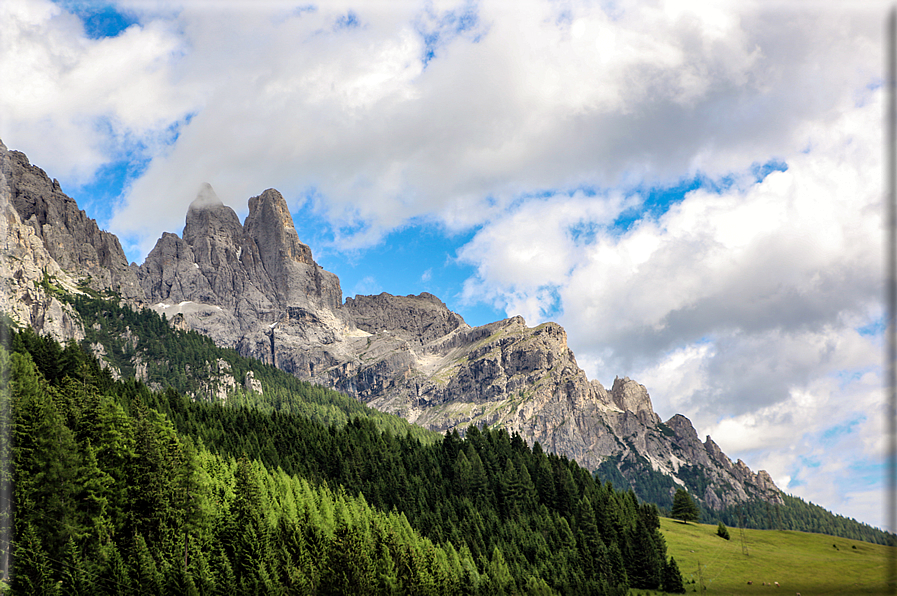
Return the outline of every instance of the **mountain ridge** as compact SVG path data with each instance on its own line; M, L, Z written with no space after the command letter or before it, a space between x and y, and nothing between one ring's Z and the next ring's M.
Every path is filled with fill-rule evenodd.
M678 487L690 485L683 466L699 466L706 481L699 498L707 507L718 509L752 499L781 504L781 493L766 472L753 473L742 461L733 463L709 437L702 443L688 418L677 414L664 423L654 411L646 387L626 377L616 378L609 392L599 381L587 379L567 344L565 330L553 322L530 328L520 316L473 328L432 294L342 297L338 278L314 262L311 249L299 240L283 195L272 188L249 200L249 213L244 222L205 185L188 209L183 235L164 232L141 266L128 265L117 237L102 230L40 169L28 163L27 157L0 144L0 172L3 176L0 209L8 211L9 228L27 240L15 247L21 254L33 245L44 265L15 271L12 259L6 259L13 296L35 290L37 270L57 276L69 290L81 285L97 291L116 292L130 304L164 313L172 323L210 336L217 344L276 365L300 378L340 390L379 410L398 415L432 430L464 430L470 426L498 426L594 470L611 457L619 461L622 474L643 468L669 476ZM76 320L51 298L36 296L49 302L43 310L69 322L50 332L80 340ZM47 317L17 309L12 316L40 331L47 331Z

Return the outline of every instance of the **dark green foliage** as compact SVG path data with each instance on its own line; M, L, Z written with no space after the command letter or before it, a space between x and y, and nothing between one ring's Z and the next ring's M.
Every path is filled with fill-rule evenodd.
M684 523L691 521L697 521L700 515L699 508L688 492L682 489L678 489L674 497L671 513L671 518L680 520Z
M486 594L536 593L625 594L630 585L658 590L668 564L655 509L598 481L572 461L548 454L501 430L470 429L465 439L451 432L438 443L423 443L411 434L395 434L369 418L354 418L344 425L331 425L284 411L229 407L186 399L173 390L154 392L135 380L113 382L91 357L27 332L13 333L12 386L16 495L14 590L18 593L126 594L343 593ZM43 511L53 512L50 524Z
M717 535L722 538L726 540L730 540L730 535L728 530L726 526L720 521L717 528Z
M655 504L662 509L668 511L672 506L672 499L673 489L678 486L670 476L653 470L648 462L644 462L640 465L628 460L624 461L618 456L610 456L603 461L595 473L597 477L603 481L612 482L614 486L624 489L632 488L641 500Z
M664 565L663 574L662 591L670 593L684 593L686 592L680 571L672 555L668 562Z
M12 578L12 587L14 592L20 594L52 594L54 589L53 572L47 553L36 529L26 522L17 523L17 536L13 550L15 563L15 573Z

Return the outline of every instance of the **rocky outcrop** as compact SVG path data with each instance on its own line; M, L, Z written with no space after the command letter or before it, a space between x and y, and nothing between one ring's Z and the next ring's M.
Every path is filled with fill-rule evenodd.
M95 290L110 290L128 298L139 298L143 295L134 270L129 266L117 236L99 229L95 221L78 208L75 201L63 193L57 180L51 180L43 170L30 164L27 157L21 152L8 150L0 142L0 171L5 179L5 186L9 191L9 201L15 209L22 223L31 227L37 238L41 239L47 252L64 271L84 281Z
M285 200L279 192L269 188L259 196L249 199L249 213L245 222L245 233L256 249L266 273L272 284L279 303L307 308L314 307L332 309L338 308L343 300L338 278L317 265L308 246L300 242Z
M358 296L354 298L347 298L344 308L359 329L369 333L380 333L388 331L410 342L422 345L447 335L453 331L467 325L461 316L449 310L441 300L429 293L403 297L382 293L377 296Z
M620 379L618 376L614 381L611 392L612 401L620 410L633 412L643 417L646 422L660 422L660 419L654 411L646 387L626 377Z
M205 371L201 374L204 380L199 390L190 395L195 399L217 402L223 402L237 390L237 380L233 377L230 364L226 360L218 359L215 364L207 362Z
M291 326L286 335L296 332L320 338L334 335L330 327L344 328L345 324L334 317L333 310L338 309L342 297L338 278L315 263L308 247L299 241L283 197L276 190L269 190L250 200L250 212L244 227L232 209L221 203L211 186L205 184L188 210L182 239L173 233L164 233L137 272L145 295L159 313L165 312L168 317L179 316L186 325L208 335L219 344L237 348L268 361L265 334L271 325L297 320L308 324L301 329Z
M138 275L147 299L157 304L157 310L166 311L173 305L182 305L165 313L170 317L181 313L190 325L210 335L220 344L256 326L258 321L276 317L277 306L269 297L273 292L273 285L265 273L255 244L246 236L235 212L220 202L211 187L206 184L188 210L183 239L172 233L164 233L138 270ZM187 303L206 306L187 307Z
M54 288L71 292L77 292L78 281L61 268L45 245L45 240L34 226L24 223L13 201L20 187L11 178L13 170L23 169L22 163L27 164L27 159L22 153L10 152L0 141L0 280L0 309L20 325L27 326L61 341L72 339L81 340L84 336L83 329L77 315L54 295ZM38 178L37 174L32 172L32 178ZM37 220L32 218L32 225Z
M243 387L246 392L252 392L261 395L263 394L263 391L261 383L259 380L255 379L253 371L248 371L244 377Z

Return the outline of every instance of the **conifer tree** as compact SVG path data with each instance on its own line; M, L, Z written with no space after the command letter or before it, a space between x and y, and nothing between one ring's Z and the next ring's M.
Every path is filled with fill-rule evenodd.
M34 527L30 524L17 522L18 534L15 544L14 555L15 564L12 579L12 588L14 593L39 595L46 594L53 594L54 590L51 567L46 552Z
M685 593L685 589L682 577L679 569L673 557L671 556L668 562L664 565L663 574L662 590L665 592L674 593Z
M685 523L698 520L700 515L699 508L687 491L678 488L675 494L671 513L671 517L679 520Z
M132 561L131 566L134 572L134 578L137 584L138 594L148 596L162 593L162 578L160 574L156 563L145 541L141 535L137 535L134 540L134 546L132 550Z
M717 535L726 540L730 540L730 535L726 526L720 521L718 522Z
M490 594L508 594L512 593L514 586L514 582L502 551L496 546L493 550L492 555L487 568L488 581L486 591Z
M90 596L96 593L92 576L87 569L82 556L73 540L69 539L66 545L60 574L61 592L66 596Z

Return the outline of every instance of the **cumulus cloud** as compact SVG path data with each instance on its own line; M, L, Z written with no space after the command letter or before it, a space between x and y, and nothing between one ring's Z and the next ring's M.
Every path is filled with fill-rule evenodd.
M7 146L26 151L32 159L56 175L77 182L88 181L98 167L119 157L139 144L146 157L155 154L170 138L170 127L184 117L195 104L191 86L174 84L171 67L184 50L184 42L168 24L160 22L132 26L115 38L92 40L86 38L81 21L47 0L11 0L0 5L0 79L6 82L0 89L0 131Z
M677 347L718 333L721 344L735 332L752 337L773 333L768 342L784 341L784 335L821 332L825 326L856 324L880 302L882 261L881 246L880 92L873 92L867 105L847 111L813 150L801 152L804 142L796 138L787 160L787 171L774 172L759 182L740 180L723 190L696 189L658 217L646 216L624 232L609 225L625 206L619 199L563 197L527 202L508 215L489 223L459 253L462 259L478 265L478 277L469 283L482 296L509 297L554 286L563 304L563 320L572 327L590 330L577 343L580 351L598 351L611 347L616 355L610 364L631 369ZM579 244L570 226L584 222L596 228L594 239Z
M757 181L746 168L719 185L709 180L658 215L646 212L626 230L612 224L625 205L600 196L587 199L603 208L576 205L582 198L560 197L524 203L509 215L489 222L458 254L477 268L477 276L466 283L469 294L540 321L552 315L570 330L570 344L589 376L606 382L624 373L648 386L654 405L663 417L685 412L700 431L713 435L725 452L769 469L785 489L840 511L854 506L845 485L821 490L839 472L882 462L881 429L873 427L883 408L880 337L859 331L881 317L883 221L880 119L883 93L876 89L841 105L840 117L800 126L779 153L786 167ZM856 422L830 458L826 440L847 421ZM583 241L575 233L569 213L579 213L595 233ZM870 518L881 524L880 512Z
M50 3L5 3L4 80L23 80L20 92L7 91L3 106L14 126L6 143L26 149L39 146L41 116L50 118L66 170L90 171L115 153L94 128L98 119L112 127L120 145L152 147L146 172L135 182L112 224L113 231L133 237L146 249L162 230L179 229L185 208L200 183L211 182L227 204L243 211L246 199L274 185L295 204L311 188L325 198L318 207L337 222L365 232L356 244L376 242L381 234L413 217L435 216L451 226L478 225L534 188L546 190L678 179L685 171L722 175L774 154L802 126L835 118L831 100L865 84L880 65L866 62L876 51L880 25L849 11L782 10L769 3L618 3L607 9L589 2L379 3L356 5L339 0L288 12L282 4L132 3L142 22L114 39L86 41L77 20ZM41 164L58 165L41 154Z

